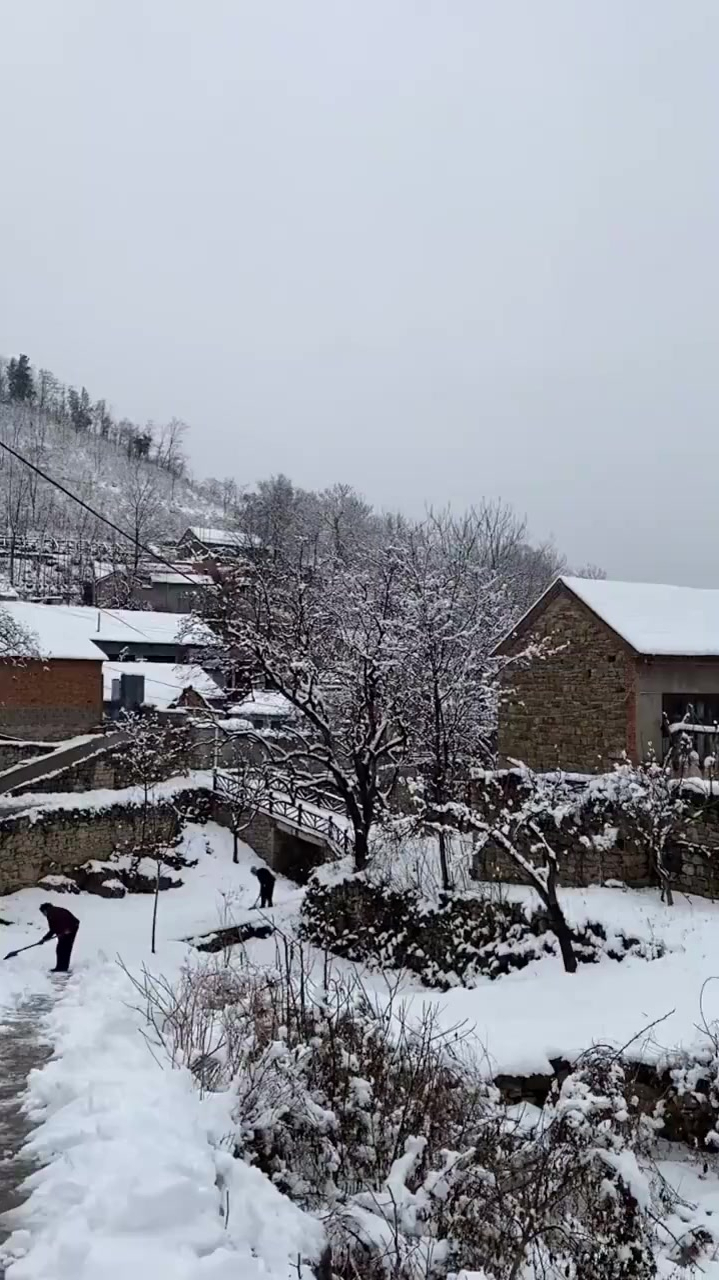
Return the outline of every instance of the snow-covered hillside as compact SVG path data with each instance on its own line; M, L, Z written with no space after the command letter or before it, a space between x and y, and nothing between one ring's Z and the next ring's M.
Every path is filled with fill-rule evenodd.
M108 516L140 540L171 540L188 525L226 524L229 498L236 490L232 484L224 493L220 482L196 483L189 474L183 447L187 426L175 418L165 424L148 423L143 426L113 415L104 400L93 401L84 387L79 391L64 384L49 371L34 368L25 355L8 360L0 357L0 441L53 478L101 515ZM13 545L34 540L41 546L44 539L118 541L102 522L4 449L0 453L0 537Z

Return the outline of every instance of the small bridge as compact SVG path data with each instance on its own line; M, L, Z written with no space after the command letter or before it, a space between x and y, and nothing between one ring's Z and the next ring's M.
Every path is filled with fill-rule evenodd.
M222 824L233 829L233 812L240 815L238 837L246 842L275 869L297 880L304 881L314 867L324 862L336 860L349 852L351 845L351 835L342 800L306 784L291 791L282 789L288 783L279 776L275 787L254 799L248 796L246 784L241 783L228 772L218 771L213 777L216 817Z

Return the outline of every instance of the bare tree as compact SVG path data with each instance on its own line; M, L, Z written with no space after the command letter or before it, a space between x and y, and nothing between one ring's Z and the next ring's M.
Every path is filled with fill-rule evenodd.
M605 580L607 577L606 571L599 566L589 561L587 564L573 571L573 576L580 578L591 580Z
M156 442L156 457L158 462L170 475L172 480L171 495L174 499L175 486L177 481L184 473L187 465L187 461L184 449L184 439L188 429L187 424L176 418L172 418L169 423L160 428L160 432Z
M228 823L233 839L233 863L239 863L239 843L242 832L248 828L260 809L267 806L272 794L272 771L267 762L252 759L247 749L247 739L238 733L236 737L236 750L231 767L216 777L216 789L228 819Z
M131 467L124 497L124 514L132 536L132 546L127 560L136 575L143 552L143 545L160 531L162 522L163 508L161 493L156 475L138 460Z

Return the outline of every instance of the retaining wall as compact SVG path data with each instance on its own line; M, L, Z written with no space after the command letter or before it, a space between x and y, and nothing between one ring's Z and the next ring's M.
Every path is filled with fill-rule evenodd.
M59 810L13 813L0 818L0 895L36 885L47 874L71 874L74 869L92 859L105 861L113 852L128 850L137 846L142 836L143 824L143 808L117 805L103 810ZM175 810L166 804L150 807L144 821L151 826L153 839L170 844L178 833L179 819Z

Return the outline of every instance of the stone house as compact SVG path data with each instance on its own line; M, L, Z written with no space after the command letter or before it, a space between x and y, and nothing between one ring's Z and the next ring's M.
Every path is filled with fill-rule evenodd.
M650 748L662 756L686 732L701 764L716 749L719 720L719 590L561 577L540 598L496 649L499 656L517 656L536 644L544 647L544 654L509 665L503 676L504 691L499 710L498 749L501 761L518 760L539 771L558 767L579 772L603 772L625 754L634 760L645 757Z

